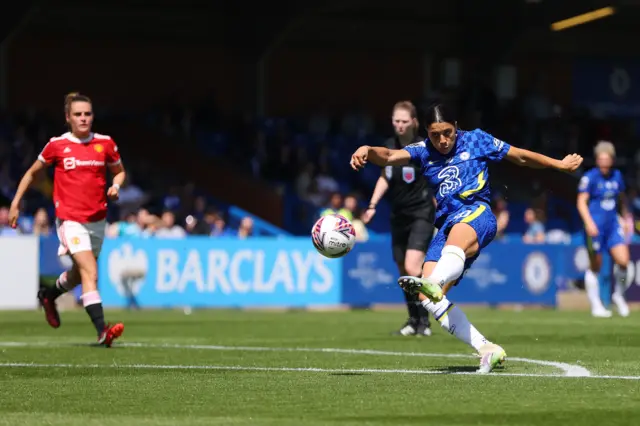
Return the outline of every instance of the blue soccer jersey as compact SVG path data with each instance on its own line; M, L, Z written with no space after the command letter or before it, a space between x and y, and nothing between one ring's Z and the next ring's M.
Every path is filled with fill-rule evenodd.
M619 170L614 169L606 176L597 168L593 168L585 173L579 182L578 193L586 193L590 196L588 206L590 214L598 229L599 233L598 237L593 238L586 236L587 245L590 251L597 253L608 250L617 245L624 243L624 235L618 220L619 195L625 191L625 186L622 174Z
M488 165L490 161L496 162L502 160L510 149L510 145L479 129L471 131L458 131L455 146L449 154L444 155L438 152L428 139L423 142L415 143L404 148L411 154L411 161L421 166L422 172L430 186L433 190L437 200L436 227L441 228L448 218L464 210L468 207L480 203L489 207L491 200Z
M439 153L428 139L423 142L410 145L404 148L411 154L411 160L421 166L422 172L436 197L437 205L435 226L440 229L431 243L425 257L425 262L435 262L439 260L450 230L456 223L466 223L475 230L480 248L486 247L495 237L497 229L497 223L490 207L491 193L490 195L488 161L501 161L510 149L510 145L479 129L472 131L458 131L455 146L449 154L445 155ZM465 269L469 268L480 254L479 250L476 255L465 260Z

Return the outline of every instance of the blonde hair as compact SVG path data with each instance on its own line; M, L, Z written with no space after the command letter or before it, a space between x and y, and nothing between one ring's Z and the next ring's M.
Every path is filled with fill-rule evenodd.
M601 154L607 154L614 158L616 157L616 152L615 147L612 142L604 141L599 141L594 148L594 153L595 157L597 157Z
M414 136L417 135L419 128L419 122L417 116L417 109L415 105L410 101L400 101L395 104L391 113L395 113L396 110L403 110L408 112L413 123Z

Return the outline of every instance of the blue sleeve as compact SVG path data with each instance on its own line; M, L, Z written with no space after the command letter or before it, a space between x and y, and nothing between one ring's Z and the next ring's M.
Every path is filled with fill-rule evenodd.
M579 182L578 187L578 193L589 193L590 195L590 190L592 182L592 179L589 173L587 171L582 177Z
M481 155L491 161L498 162L504 158L508 152L511 146L507 143L480 129L476 129L474 132L478 134L478 144Z
M423 169L428 159L428 151L426 147L426 143L424 142L418 142L408 145L402 149L406 150L410 154L411 158L411 163L415 164Z

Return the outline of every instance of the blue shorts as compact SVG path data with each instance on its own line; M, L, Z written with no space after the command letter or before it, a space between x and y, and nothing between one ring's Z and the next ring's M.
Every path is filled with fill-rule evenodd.
M425 258L425 262L436 262L440 259L442 250L446 244L449 232L456 223L465 223L471 226L476 232L480 249L475 256L466 259L465 264L465 271L470 268L479 255L481 249L485 247L495 238L497 231L497 222L495 217L490 208L487 204L479 203L467 206L451 215L440 228L430 245ZM456 286L462 278L462 275L455 284Z
M617 219L613 220L610 220L605 223L595 223L600 233L595 237L590 237L585 233L585 240L588 252L591 255L601 254L605 252L609 252L612 248L618 245L625 244L624 232Z

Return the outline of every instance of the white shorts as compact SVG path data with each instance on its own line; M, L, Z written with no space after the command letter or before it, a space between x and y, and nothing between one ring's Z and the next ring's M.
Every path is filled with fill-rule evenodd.
M56 219L56 229L60 244L58 251L58 256L71 255L84 251L92 251L96 258L99 256L105 236L106 224L105 220L85 224L73 221Z

